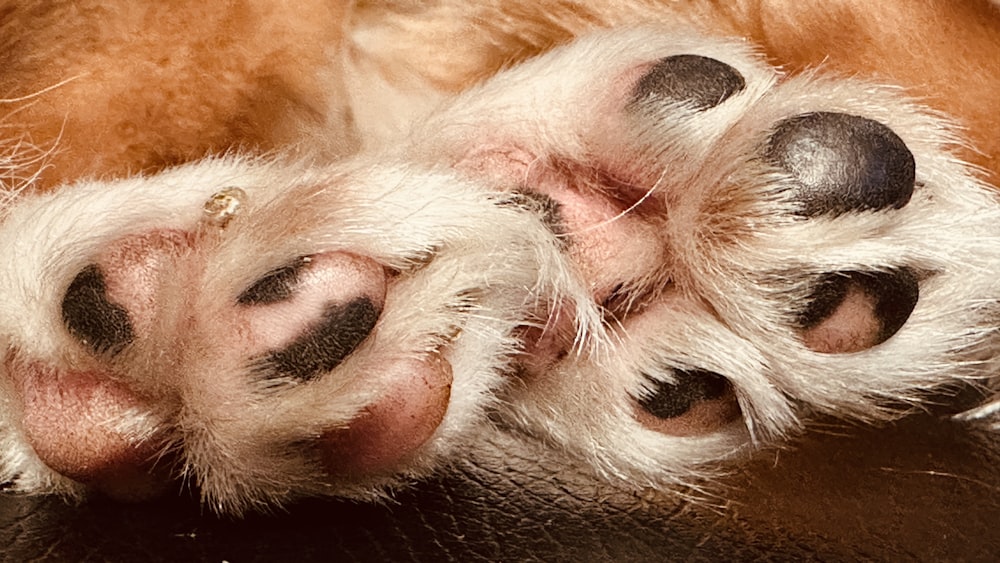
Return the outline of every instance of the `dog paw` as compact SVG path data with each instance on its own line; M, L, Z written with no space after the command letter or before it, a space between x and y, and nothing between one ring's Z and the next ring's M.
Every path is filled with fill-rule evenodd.
M588 291L604 326L581 341L569 314L556 307L547 326L528 335L518 382L506 391L503 414L518 427L577 453L604 473L638 483L683 484L712 462L796 431L805 417L817 412L866 421L885 420L916 406L929 390L988 375L996 314L998 242L996 199L952 153L948 124L892 89L817 75L787 77L763 63L744 45L686 34L637 30L595 35L530 61L467 93L420 131L422 158L443 155L460 173L501 190L529 194Z
M516 335L546 296L558 293L538 280L538 272L560 261L559 249L535 215L525 211L520 197L486 192L476 185L379 155L334 169L234 159L204 161L150 177L70 186L50 195L25 195L5 216L0 234L16 263L0 275L4 351L3 476L21 489L75 494L91 488L125 498L148 496L180 482L194 485L212 508L232 514L312 494L373 498L440 465L474 435L517 346Z
M781 75L739 44L666 31L632 30L589 36L501 74L444 105L390 151L363 155L332 168L234 159L208 160L142 179L88 183L17 199L3 212L0 240L16 264L0 273L0 341L3 345L0 478L24 490L75 493L91 487L122 497L148 495L179 480L197 486L206 502L222 512L240 512L314 494L370 498L429 471L476 444L491 408L507 423L589 461L602 475L658 486L688 483L723 457L794 432L814 411L861 420L885 420L918 403L929 390L992 372L999 209L995 198L951 152L948 124L890 90L848 80Z

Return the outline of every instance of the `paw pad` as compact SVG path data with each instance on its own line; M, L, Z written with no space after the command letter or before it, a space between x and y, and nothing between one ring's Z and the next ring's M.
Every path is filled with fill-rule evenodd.
M871 119L834 112L813 112L785 119L778 124L771 136L766 152L767 159L791 175L798 186L797 198L802 204L801 215L811 217L827 214L839 215L850 212L900 209L908 203L913 192L915 177L915 165L913 156L903 141L888 127Z
M640 79L633 92L633 103L638 103L652 96L689 104L695 109L704 110L717 106L745 88L745 79L737 70L725 63L714 59L698 55L685 54L667 57L660 60Z
M270 353L258 366L258 371L279 377L286 377L298 380L309 380L333 370L363 342L373 330L380 315L380 310L371 300L362 297L341 305L331 305L323 312L321 320L283 349Z
M117 354L134 339L134 331L127 310L109 300L104 274L98 266L92 265L83 269L73 280L67 289L61 304L62 321L71 334L79 341L98 354Z
M722 376L713 372L698 370L696 371L675 371L673 383L662 381L646 376L655 389L652 393L639 399L639 403L644 409L657 418L666 419L675 418L683 415L689 411L695 403L705 400L722 398L728 391L729 386L728 380Z
M692 436L709 434L740 418L741 412L729 380L717 373L705 370L672 370L673 382L664 381L644 374L649 390L635 399L640 409L635 416L644 427L669 435L680 436Z
M919 298L919 284L916 275L906 268L884 272L846 272L825 276L814 292L810 305L800 316L800 324L803 328L805 344L815 351L827 353L846 353L860 351L882 343L891 337L905 324L915 307Z
M237 304L247 306L271 304L286 300L292 296L294 287L303 268L307 266L310 261L309 257L301 257L292 263L270 271L241 293L237 298Z

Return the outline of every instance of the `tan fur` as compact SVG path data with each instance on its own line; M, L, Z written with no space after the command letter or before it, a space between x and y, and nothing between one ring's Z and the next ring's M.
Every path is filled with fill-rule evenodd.
M994 181L1000 178L1000 113L996 96L1000 84L1000 10L984 0L930 0L899 2L761 0L668 2L653 0L607 3L558 0L499 2L429 1L298 2L290 4L264 0L208 4L194 1L164 5L103 0L61 1L41 3L7 2L0 10L0 91L7 99L18 99L60 85L24 103L7 103L7 127L43 149L57 149L39 186L91 175L117 175L154 170L235 147L265 152L296 143L334 156L346 154L358 145L350 105L364 102L372 92L345 92L340 74L345 66L360 65L377 70L390 86L417 78L428 88L455 93L506 67L595 28L661 21L684 22L709 33L744 38L763 51L772 63L794 72L816 67L900 85L967 126L975 150L965 156L988 169ZM317 128L341 132L320 140Z
M195 2L147 3L61 0L52 2L7 2L0 10L0 91L5 98L25 101L6 103L8 136L19 134L42 150L53 150L41 186L50 186L80 177L146 172L235 148L262 152L321 139L330 155L347 153L355 145L345 107L327 105L327 99L341 100L337 77L331 74L327 52L338 49L346 6L338 2ZM344 134L318 136L316 130L341 130Z

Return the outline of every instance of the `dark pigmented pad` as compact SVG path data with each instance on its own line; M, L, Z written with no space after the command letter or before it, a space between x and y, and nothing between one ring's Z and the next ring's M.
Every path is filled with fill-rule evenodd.
M913 156L905 144L892 130L878 122L862 117L832 112L815 112L789 118L778 123L764 154L770 162L790 174L798 185L796 197L802 205L801 214L810 217L826 214L838 215L850 212L900 209L910 201L915 181L915 165Z
M681 103L686 103L699 110L709 109L718 105L745 88L745 79L736 69L718 60L698 55L685 54L667 57L657 62L639 81L633 91L633 104L654 96Z
M874 314L880 327L873 344L880 344L890 338L905 324L919 300L919 282L915 274L908 269L902 268L881 272L844 272L828 275L822 278L813 294L809 307L799 315L799 324L801 328L808 329L816 326L831 316L844 300L852 288L858 289L871 298L874 305Z
M66 291L61 305L62 319L69 332L77 339L99 354L116 354L134 340L134 331L127 311L122 307L109 301L104 275L98 266L92 265L82 270L73 280Z
M517 190L512 194L511 203L532 213L539 217L550 232L557 236L565 235L564 221L561 212L561 203L549 196L526 188Z
M726 378L716 373L704 370L693 370L689 371L675 370L674 375L675 381L672 383L658 380L646 375L646 377L653 389L652 393L637 399L640 406L655 417L662 419L669 419L681 416L688 412L696 403L707 400L719 399L725 396L729 390L730 384Z
M304 381L310 380L334 369L358 347L373 330L380 314L380 310L370 299L362 297L344 304L329 306L324 312L319 322L310 328L284 349L269 354L259 365L259 371L274 377L286 377Z
M307 257L301 257L292 263L269 272L262 277L239 295L236 302L242 305L262 305L275 303L283 301L291 297L294 287L298 282L301 271L311 260Z

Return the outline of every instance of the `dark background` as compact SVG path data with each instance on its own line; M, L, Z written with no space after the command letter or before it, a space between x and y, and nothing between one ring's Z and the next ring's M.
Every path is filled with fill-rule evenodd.
M884 428L852 428L835 423L821 424L790 448L762 452L716 486L714 499L694 503L652 491L638 493L596 483L539 450L505 436L498 437L495 452L464 460L446 475L397 496L396 503L381 506L327 501L306 501L279 514L251 516L241 520L217 518L191 500L175 499L132 505L97 500L75 507L53 499L0 495L0 539L5 561L335 561L602 561L606 560L777 561L996 561L1000 555L1000 442L995 433L979 431L937 415L921 414Z

